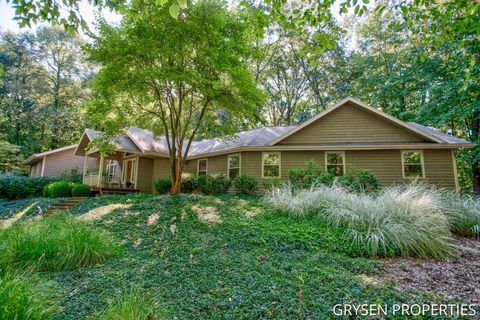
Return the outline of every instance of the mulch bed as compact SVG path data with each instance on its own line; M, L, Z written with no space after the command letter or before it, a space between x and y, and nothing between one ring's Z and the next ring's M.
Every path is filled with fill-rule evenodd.
M446 301L434 301L437 302L453 302L480 305L480 241L463 238L456 238L456 245L463 248L458 259L442 261L411 258L394 258L382 259L385 263L382 268L383 274L380 280L393 280L397 289L403 291L416 292L421 291L430 293L434 295L443 297Z

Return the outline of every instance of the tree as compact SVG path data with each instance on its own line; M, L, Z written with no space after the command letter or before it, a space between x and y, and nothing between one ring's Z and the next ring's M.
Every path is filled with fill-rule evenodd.
M85 119L79 105L87 98L88 88L85 83L89 75L84 71L90 67L82 61L81 40L59 28L41 27L35 34L27 32L15 33L7 32L0 35L0 63L3 71L0 83L0 132L5 140L20 147L25 155L69 144L76 140L85 127Z
M100 35L88 50L92 59L102 65L94 85L96 99L90 108L90 115L105 127L107 135L127 126L141 124L154 132L165 136L170 157L170 170L173 181L171 194L180 193L181 174L193 140L201 128L203 119L218 109L236 110L234 114L247 116L254 106L262 102L263 94L257 87L245 62L252 50L251 36L245 33L249 30L239 15L227 11L225 4L214 0L203 0L188 6L178 20L172 21L167 8L160 8L153 2L145 2L146 7L142 20L125 17L120 27L113 27L103 23L100 29Z

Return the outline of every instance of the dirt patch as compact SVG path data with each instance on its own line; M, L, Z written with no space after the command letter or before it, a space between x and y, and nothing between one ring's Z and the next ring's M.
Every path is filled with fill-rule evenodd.
M158 222L159 216L158 214L153 214L148 217L147 224L150 225L156 224L157 220Z
M221 218L218 214L218 209L214 207L209 206L205 207L199 205L195 205L190 208L197 214L199 220L210 223L221 223Z
M415 291L419 290L443 296L446 302L457 301L463 303L476 304L480 304L480 241L463 238L456 239L456 245L462 248L458 259L454 260L441 261L410 258L396 258L382 259L386 262L383 268L384 274L379 278L382 280L393 280L397 289L401 291Z
M246 210L242 210L247 218L252 218L262 213L262 209L257 207L256 207Z
M98 220L107 215L113 211L117 209L127 209L132 205L118 204L113 204L96 208L95 208L82 215L78 217L79 220L88 221L93 221Z

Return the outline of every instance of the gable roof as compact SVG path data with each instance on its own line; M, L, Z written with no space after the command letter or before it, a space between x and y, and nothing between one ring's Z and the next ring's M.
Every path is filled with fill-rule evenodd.
M100 135L104 132L90 129L85 129L76 147L74 154L80 156L86 155L85 149L87 144L99 135ZM139 153L140 151L136 144L127 136L122 135L116 138L116 144L119 151L134 153Z
M271 146L275 145L297 132L317 121L334 111L343 106L351 103L360 108L386 121L391 123L396 126L422 138L428 141L432 142L441 143L445 142L443 140L429 133L400 120L392 116L381 111L371 107L361 101L349 96L336 103L322 112L316 116L307 121L293 129L287 132L270 143Z
M414 122L408 122L408 124L426 133L428 133L444 141L444 143L453 144L459 144L463 145L465 144L469 144L473 146L474 144L465 140L458 138L442 132L434 128L425 126Z
M195 156L200 154L216 152L238 148L242 147L261 146L267 146L275 139L296 127L294 126L273 126L269 127L264 127L236 133L231 139L221 139L217 138L193 142L191 147L190 156Z
M32 155L24 161L24 164L29 165L27 164L32 164L37 161L44 156L55 153L64 151L75 148L79 145L78 144L74 144L72 145L50 150L40 153L36 153Z
M311 119L298 126L274 126L258 128L237 133L232 137L223 139L219 138L201 140L192 142L188 157L195 158L242 151L243 150L275 150L284 149L307 150L311 149L319 150L337 148L360 149L365 148L372 149L408 147L431 148L447 148L472 147L476 144L443 133L433 128L424 126L413 122L404 122L383 112L371 107L353 97L347 97ZM337 109L349 103L410 133L422 138L423 142L402 143L393 141L380 143L364 142L354 142L332 143L305 145L276 145L281 141L327 115ZM126 135L117 137L118 150L128 152L168 157L168 151L167 142L165 136L157 137L150 131L140 128L132 127L126 130ZM85 154L84 150L78 150L86 147L86 144L103 132L94 130L86 129L75 151L76 156ZM88 138L88 142L83 140Z

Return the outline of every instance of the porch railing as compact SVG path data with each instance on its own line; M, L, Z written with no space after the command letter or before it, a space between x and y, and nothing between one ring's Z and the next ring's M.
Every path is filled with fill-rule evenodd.
M120 175L114 175L102 176L100 179L100 185L98 185L98 179L99 173L87 173L83 179L83 183L92 187L98 187L121 188L122 184L121 177Z

